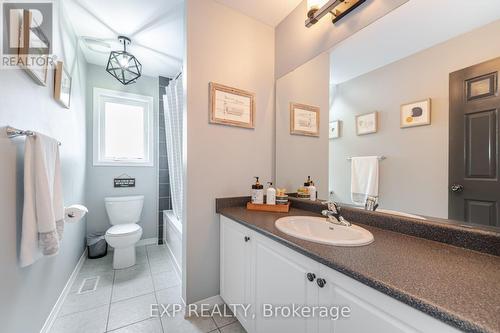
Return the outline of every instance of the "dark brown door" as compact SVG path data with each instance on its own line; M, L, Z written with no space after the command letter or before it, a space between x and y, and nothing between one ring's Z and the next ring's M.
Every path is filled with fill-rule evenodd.
M450 74L450 108L449 159L449 218L482 225L500 226L500 216L499 212L500 198L499 161L499 133L500 121L499 117L500 101L498 90L498 78L500 70L500 58L497 58Z

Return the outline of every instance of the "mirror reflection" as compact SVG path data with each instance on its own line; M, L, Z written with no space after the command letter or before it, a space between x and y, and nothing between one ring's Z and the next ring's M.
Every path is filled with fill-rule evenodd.
M500 98L498 92L498 74L500 70L500 45L491 42L500 30L500 20L484 26L466 30L458 29L451 34L434 39L408 40L384 42L382 26L374 40L372 32L362 31L282 77L276 83L276 179L279 186L307 198L308 176L312 181L320 199L328 199L365 209L423 219L433 218L455 220L478 226L500 227L500 186L498 160L499 150L498 139Z

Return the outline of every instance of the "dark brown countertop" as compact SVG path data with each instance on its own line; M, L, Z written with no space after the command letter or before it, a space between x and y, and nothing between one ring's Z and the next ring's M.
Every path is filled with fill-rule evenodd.
M288 214L249 211L240 205L232 207L219 207L219 213L279 242L292 249L428 314L461 330L471 332L500 332L500 257L379 228L364 224L360 221L350 221L367 229L374 235L375 241L370 245L359 247L339 247L319 244L288 236L277 229L274 224L277 219L284 216L300 215L321 216L310 211L292 208Z

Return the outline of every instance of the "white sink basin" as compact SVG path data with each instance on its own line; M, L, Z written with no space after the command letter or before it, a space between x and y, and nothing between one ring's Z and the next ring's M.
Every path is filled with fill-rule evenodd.
M374 238L371 232L361 227L354 225L349 227L333 224L329 222L323 217L297 216L291 216L278 219L274 224L280 231L297 238L323 244L339 246L360 246L367 245L373 242Z

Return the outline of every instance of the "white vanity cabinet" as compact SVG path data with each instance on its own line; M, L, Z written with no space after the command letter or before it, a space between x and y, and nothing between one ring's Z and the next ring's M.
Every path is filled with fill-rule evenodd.
M220 233L220 293L226 304L253 304L253 300L251 296L254 284L253 277L253 252L251 238L253 232L249 229L231 220L221 216ZM253 330L253 322L251 319L254 312L248 313L246 317L242 308L238 307L236 315L241 323L249 332ZM249 311L254 311L252 307Z
M355 280L315 261L267 237L221 215L221 296L227 304L251 304L251 311L246 318L241 310L236 315L248 333L343 333L376 332L392 333L401 332L460 332L454 328ZM336 307L340 309L346 306L350 308L349 317L334 320L316 317L304 318L283 317L281 311L279 316L265 317L264 307L268 304L274 305L274 311L278 305L290 307L294 304L301 306L320 307Z

